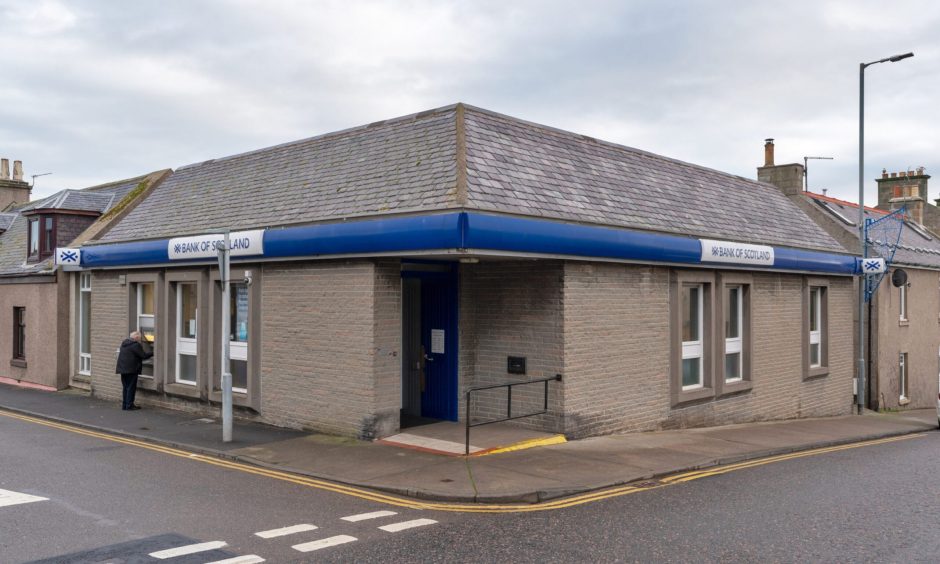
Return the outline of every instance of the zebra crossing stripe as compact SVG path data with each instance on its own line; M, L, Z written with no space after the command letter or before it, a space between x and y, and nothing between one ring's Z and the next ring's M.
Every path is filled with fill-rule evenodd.
M417 527L429 525L437 523L437 521L430 519L419 519L391 524L379 527L379 529L388 532L396 532Z
M389 511L379 511L354 515L343 517L341 519L348 522L357 522L372 519L396 515L397 513L393 511Z
M202 552L213 550L227 546L227 543L223 541L213 541L202 543L183 546L150 553L149 556L159 559L165 559Z
M309 552L338 545L356 541L358 538L347 535L339 535L319 540L295 545L291 548L301 552Z
M30 495L12 491L0 489L0 507L10 506L15 505L35 502L48 500L48 498Z
M206 564L256 564L265 562L265 559L256 555L246 555L227 559L210 562Z
M257 536L266 539L289 535L301 532L316 530L319 527L309 524L301 524L292 526L276 529L253 533Z

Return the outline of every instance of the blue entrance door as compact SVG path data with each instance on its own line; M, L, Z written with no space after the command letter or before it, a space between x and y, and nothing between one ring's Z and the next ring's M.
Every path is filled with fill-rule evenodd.
M424 384L421 394L421 415L425 417L457 421L457 371L458 363L457 314L457 279L455 271L444 272L421 273L421 340L423 352Z

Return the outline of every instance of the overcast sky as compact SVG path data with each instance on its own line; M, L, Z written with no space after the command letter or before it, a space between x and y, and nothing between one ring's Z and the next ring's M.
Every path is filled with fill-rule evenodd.
M869 67L866 73L866 203L874 199L876 174L925 166L932 175L940 172L940 2L786 1L695 2L663 1L320 1L115 1L0 0L0 156L24 161L25 176L53 172L36 180L35 197L134 176L461 102L751 178L763 161L763 138L776 137L777 164L802 161L804 156L832 156L834 161L810 161L810 189L857 201L859 64L912 50L913 59ZM940 175L936 176L929 197L940 198Z

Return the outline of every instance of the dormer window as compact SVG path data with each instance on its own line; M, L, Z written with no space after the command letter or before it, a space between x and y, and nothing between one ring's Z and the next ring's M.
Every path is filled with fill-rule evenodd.
M28 241L28 260L42 260L53 255L56 245L56 227L55 216L51 215L38 215L29 218Z

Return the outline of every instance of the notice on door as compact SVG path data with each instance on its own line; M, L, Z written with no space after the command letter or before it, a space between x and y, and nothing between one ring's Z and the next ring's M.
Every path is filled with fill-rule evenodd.
M445 354L445 331L441 329L431 329L431 353L436 354Z

